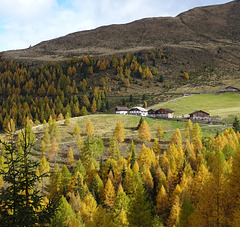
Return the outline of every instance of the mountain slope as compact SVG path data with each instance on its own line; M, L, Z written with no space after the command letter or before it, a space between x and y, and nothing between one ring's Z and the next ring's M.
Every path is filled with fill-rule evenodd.
M238 46L240 38L240 26L238 26L240 21L240 1L234 1L226 4L196 8L187 12L181 14L174 18L170 17L149 18L122 25L113 25L101 27L93 30L78 32L74 33L55 39L43 42L31 48L23 50L6 52L3 55L23 59L54 60L52 59L60 60L68 57L72 55L107 55L119 52L125 52L151 48L158 48L162 46L171 46L171 45L195 48L205 48L211 45L229 45L234 49Z

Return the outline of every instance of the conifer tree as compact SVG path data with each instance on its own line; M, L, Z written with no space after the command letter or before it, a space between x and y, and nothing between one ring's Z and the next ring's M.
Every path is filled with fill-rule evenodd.
M238 118L236 116L233 123L233 130L236 132L240 132L240 122Z
M154 140L154 142L152 148L153 152L157 155L160 155L161 153L161 151L159 143L156 137Z
M164 133L160 124L159 123L157 130L156 136L159 140L160 142L161 138L164 138Z
M79 133L77 137L76 148L78 149L79 153L80 154L82 146L83 142L82 144L82 139L80 133Z
M5 188L1 190L0 203L0 226L32 226L36 224L43 224L50 220L51 214L50 210L41 209L41 205L43 201L36 188L36 185L42 176L37 176L36 169L39 164L29 158L32 153L31 148L35 142L35 136L29 123L28 118L24 128L20 133L18 137L18 144L14 140L15 131L14 122L10 121L8 125L7 137L9 142L2 142L4 146L5 163L7 167L0 171L6 184ZM19 145L16 148L15 144Z
M40 164L38 168L39 170L39 174L40 176L44 176L40 181L42 187L42 191L43 193L44 189L45 186L48 182L50 166L48 162L45 157L44 155L41 159Z
M167 221L167 226L172 227L172 226L176 226L179 222L181 207L179 196L177 196L174 201L173 204L172 209L171 207L170 215Z
M80 134L80 129L78 124L76 124L76 125L73 132L73 137L74 137L79 134Z
M168 213L169 203L167 194L165 189L163 185L162 184L161 188L158 193L156 199L156 213L162 217L165 221Z
M68 151L67 159L66 162L68 167L70 168L74 166L75 164L75 160L73 154L72 148L70 147Z
M72 177L70 172L66 166L64 165L61 172L62 174L61 182L62 184L63 191L63 195L66 196L68 191L69 186L71 182L71 177Z
M118 160L120 157L120 152L118 143L116 139L114 138L110 138L109 145L109 150L108 157L112 159Z
M200 127L198 123L195 123L193 127L191 132L191 136L190 137L192 142L196 142L195 141L198 137L201 141L202 137L202 133Z
M111 207L112 209L114 205L114 201L116 196L115 190L113 186L112 182L109 177L108 179L105 186L104 191L104 204L106 207L111 209Z
M76 218L76 215L69 204L68 203L64 196L62 196L62 197L59 204L58 209L52 221L51 222L50 226L54 227L57 226L71 226L71 223L76 223L72 226L82 227L84 226L80 221L80 220Z
M89 119L86 125L86 128L85 133L88 135L94 135L94 130L91 120Z
M138 133L141 140L141 141L145 142L143 141L149 141L151 140L151 136L150 129L148 123L144 120L141 124L138 130Z
M52 142L49 154L49 160L52 161L54 157L54 163L56 164L58 149L58 144L56 138L54 137L52 141Z
M130 155L131 155L130 166L132 168L137 158L136 155L136 149L133 141L132 139L129 151Z
M97 203L92 194L90 192L84 199L80 206L80 213L83 221L87 224L92 221L93 221L93 217L96 211L97 207Z
M134 193L132 201L130 202L128 214L128 218L130 226L138 226L140 227L151 226L152 222L152 218L151 211L152 210L150 202L147 194L142 184L143 183L138 183L136 189L135 193Z
M91 112L94 113L97 111L97 106L95 98L93 98L93 102L91 108Z
M121 121L118 121L118 122L114 130L113 137L114 137L118 140L116 141L123 142L125 138L125 136L124 127Z
M184 136L186 140L190 140L192 128L193 127L192 124L191 120L189 119L185 127Z
M173 135L170 141L170 143L174 144L176 147L181 148L182 146L182 138L181 133L179 129L176 129L176 130Z

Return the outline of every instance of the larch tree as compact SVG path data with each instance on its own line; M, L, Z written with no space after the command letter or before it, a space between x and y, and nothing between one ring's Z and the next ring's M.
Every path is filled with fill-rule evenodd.
M74 137L79 134L80 134L80 129L78 124L76 124L76 125L73 132L73 137Z
M189 119L185 127L184 135L185 139L186 140L190 140L192 128L193 127L192 124L191 120Z
M118 121L118 122L115 128L113 133L113 137L114 137L116 138L118 142L123 142L125 138L125 136L124 127L121 121Z
M154 142L152 148L152 149L156 155L160 155L161 153L160 145L156 137L154 140Z
M54 157L54 163L56 164L58 149L58 143L55 137L52 139L51 147L49 153L49 160L52 161Z
M86 128L85 133L88 135L94 135L94 130L91 120L89 119L86 125Z
M162 217L165 221L168 213L169 205L168 197L165 189L163 185L162 184L161 188L158 193L156 199L156 213Z
M104 205L108 208L113 208L114 204L114 199L115 201L116 195L115 190L111 180L110 179L109 177L108 179L105 186L104 191Z
M170 141L170 143L174 144L176 147L181 148L182 146L182 138L181 133L179 129L176 129L176 130L173 135Z
M62 197L59 204L58 209L54 217L51 222L50 226L54 227L57 226L71 226L71 223L75 222L75 225L72 226L82 227L84 226L77 218L75 212L74 212L64 196L62 196Z
M173 204L173 205L171 209L169 217L167 221L167 226L169 227L176 226L179 222L181 207L179 196L177 196L174 201Z
M202 137L202 134L201 129L198 123L195 123L193 126L191 133L191 136L190 137L192 142L196 142L195 141L198 137L201 141Z
M137 159L136 150L133 140L132 139L131 144L129 149L129 153L131 157L130 162L130 164L131 168L132 168L134 164Z
M83 221L87 224L92 221L93 221L93 217L96 211L97 207L97 203L92 194L90 192L84 199L80 206L80 213Z
M150 127L149 127L148 123L144 120L141 124L138 130L138 133L141 140L141 141L145 142L143 141L150 141L151 139Z
M116 139L117 138L110 138L109 141L109 148L108 157L112 159L118 160L120 157L120 152L118 143Z
M77 137L76 147L78 150L79 154L80 154L83 143L82 140L80 133L79 133Z
M97 111L97 104L95 98L93 98L93 102L91 108L91 112L94 113Z
M152 207L147 194L142 184L143 183L138 183L136 189L135 193L133 194L133 198L130 203L129 208L128 214L128 218L130 226L136 226L140 227L151 226L152 222L152 217L151 213L152 211Z
M70 168L74 166L75 165L75 161L73 153L71 146L68 151L67 158L66 162L68 167Z
M160 142L161 138L164 138L164 133L162 128L160 124L159 123L157 130L156 136L159 140Z
M41 159L39 167L38 166L40 176L44 176L40 181L41 186L42 190L43 193L44 189L45 185L48 183L50 172L49 174L50 166L48 162L45 157L44 155Z

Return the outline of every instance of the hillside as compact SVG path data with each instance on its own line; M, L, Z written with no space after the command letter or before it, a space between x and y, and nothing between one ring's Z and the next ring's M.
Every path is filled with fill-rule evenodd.
M239 13L240 1L234 1L226 4L196 8L181 14L174 18L149 18L122 25L115 25L107 26L88 31L79 32L52 40L43 42L31 48L24 50L4 52L0 54L0 129L5 128L9 119L13 118L18 125L23 125L27 116L35 122L41 122L48 121L49 117L60 118L68 116L75 117L92 113L113 113L115 106L121 105L130 107L138 105L150 106L179 97L184 93L205 93L218 91L227 86L240 87L240 70L239 65L240 53L239 36L240 32L238 24L240 18Z
M66 157L69 147L75 148L76 146L77 138L73 136L73 133L76 125L79 125L80 130L82 139L83 141L87 137L85 133L87 121L89 120L91 121L95 132L95 136L100 136L103 140L106 147L108 147L109 143L109 138L111 138L114 130L118 121L121 121L124 127L125 134L126 138L124 143L119 144L123 156L127 156L128 146L130 141L133 140L137 148L141 150L142 143L138 135L138 131L136 128L139 122L140 118L139 116L123 115L109 114L99 115L98 114L85 116L72 118L71 117L69 125L64 125L64 121L57 121L57 122L61 136L61 141L59 144L59 148L62 152L62 157ZM146 145L151 146L155 137L156 137L157 129L160 123L164 133L164 137L161 141L161 145L162 149L166 149L169 141L177 128L182 132L182 137L184 137L186 122L170 121L161 119L145 118L143 119L148 123L151 130L152 139L151 142L145 142ZM201 129L204 137L211 136L215 136L217 132L223 132L227 127L222 125L218 125L214 126L204 124L200 124ZM38 125L32 127L37 136L38 140L34 149L37 156L41 155L41 138L44 132L44 125Z
M149 108L149 109L168 108L175 111L175 115L189 114L190 113L196 110L202 110L208 112L212 116L218 116L222 118L226 118L232 116L240 115L240 93L217 93L215 94L209 94L193 95L186 97L177 98L164 103L154 105L150 107Z
M240 17L240 1L233 1L226 4L202 7L196 8L183 13L175 17L168 17L148 18L121 25L111 25L102 27L92 30L73 33L62 37L47 41L42 42L30 48L22 50L4 52L0 54L7 58L14 59L19 62L34 64L50 61L62 61L74 56L80 57L89 55L92 57L111 58L114 53L121 57L129 53L143 55L149 51L155 51L161 49L167 58L167 64L163 66L158 63L156 65L159 70L159 74L164 75L168 80L167 86L175 92L189 91L196 92L212 91L230 85L240 86L240 73L239 69L240 51L240 29L239 25ZM190 79L188 83L180 83L178 78L184 70L190 73ZM143 89L140 88L140 95L144 89L148 94L152 89L147 88L147 83L143 82ZM128 91L125 93L130 94L134 91L138 91L138 88L133 87L133 91ZM160 88L159 92L153 91L154 95L164 91ZM154 82L148 86L153 87L156 81L152 81Z

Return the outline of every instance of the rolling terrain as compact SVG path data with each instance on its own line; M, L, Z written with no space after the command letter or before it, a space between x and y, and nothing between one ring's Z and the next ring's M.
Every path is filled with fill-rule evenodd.
M164 66L157 64L160 74L164 75L168 80L169 88L177 92L188 91L197 92L212 91L230 85L240 86L240 71L239 67L240 53L240 29L239 25L240 19L240 1L233 1L226 4L202 7L196 8L183 13L175 17L166 17L148 18L121 25L111 25L102 27L92 30L73 33L66 36L43 42L24 50L16 50L0 53L4 57L13 59L24 63L39 64L50 61L63 61L71 57L76 56L80 57L89 55L93 57L110 58L114 53L119 56L123 56L127 53L143 53L160 49L166 54L167 62ZM179 83L179 77L183 71L189 72L190 76L188 83ZM149 94L151 89L147 89L147 83L143 81L143 87ZM152 89L156 81L149 85ZM155 88L154 94L160 93ZM139 90L135 87L132 87L134 91ZM126 94L133 93L130 89ZM161 93L164 89L159 88ZM141 89L139 93L143 93Z
M227 118L231 116L240 115L240 93L217 93L213 94L209 94L193 95L187 97L183 97L171 100L168 101L163 103L154 105L148 108L149 109L168 108L175 111L175 115L189 114L190 113L195 111L196 110L202 110L208 112L211 116L216 117Z

